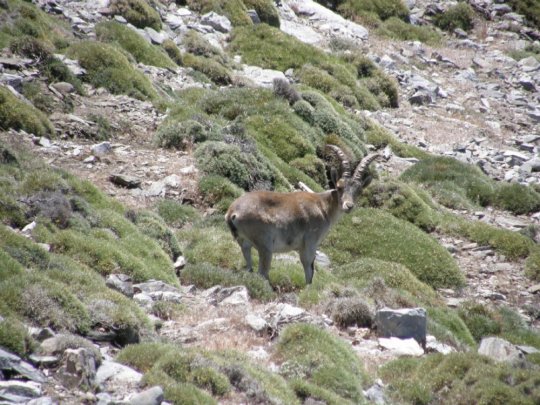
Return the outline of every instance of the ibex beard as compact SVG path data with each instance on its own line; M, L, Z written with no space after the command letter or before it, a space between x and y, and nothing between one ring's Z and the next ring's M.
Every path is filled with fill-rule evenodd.
M339 157L343 171L341 178L337 179L337 171L332 169L332 182L336 188L321 193L299 192L283 193L264 191L249 192L235 200L228 209L225 219L234 237L240 246L245 259L248 271L252 271L251 248L255 247L259 255L259 273L267 280L273 253L279 252L298 251L304 270L306 283L310 284L313 278L315 257L317 248L332 227L343 213L348 213L353 209L356 200L363 190L371 181L368 169L370 163L380 155L371 154L362 159L352 175L349 162L342 151L337 146L327 145L327 149Z

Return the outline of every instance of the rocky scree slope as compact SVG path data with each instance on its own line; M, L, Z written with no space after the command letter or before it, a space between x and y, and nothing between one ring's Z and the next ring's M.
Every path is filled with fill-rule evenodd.
M464 400L533 403L538 400L538 296L539 252L536 241L538 223L537 163L539 60L538 31L511 4L471 0L471 27L432 28L457 5L437 1L400 3L395 17L357 9L354 1L323 4L307 1L162 2L128 1L94 2L2 1L0 114L2 123L0 323L2 377L0 394L5 402L58 403L350 403L459 403ZM242 271L241 254L222 222L222 211L245 190L264 188L291 191L300 181L317 191L326 187L327 157L320 152L325 142L337 144L355 161L370 149L379 148L387 159L377 164L378 176L353 214L344 218L322 247L314 284L306 288L296 255L282 255L274 260L270 283ZM377 339L375 312L383 308L426 308L428 340L424 351L414 340ZM405 38L412 26L430 30L429 37ZM488 357L500 358L500 349L510 354L502 364Z

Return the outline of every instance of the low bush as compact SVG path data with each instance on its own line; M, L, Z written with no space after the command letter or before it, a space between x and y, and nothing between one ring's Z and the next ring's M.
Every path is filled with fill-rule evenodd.
M195 154L199 167L207 174L222 176L227 178L232 182L245 190L251 190L257 188L270 188L274 181L274 175L267 162L255 153L245 153L237 146L219 142L210 141L202 144L196 149Z
M280 27L279 13L275 6L274 2L271 0L242 0L247 9L254 9L262 22L278 28Z
M112 0L110 6L112 12L122 16L130 23L139 28L151 27L157 31L161 31L161 20L158 12L145 0Z
M176 260L176 258L182 254L178 241L175 235L167 226L163 220L159 215L149 211L141 211L136 213L134 222L137 226L141 233L157 241L163 251L167 253L172 260Z
M441 306L433 306L427 308L427 329L429 333L436 337L437 340L451 345L462 350L467 350L476 347L476 342L467 325L459 316L457 311Z
M97 24L95 28L97 39L103 42L117 44L131 54L136 61L149 65L165 68L175 68L176 64L171 60L165 52L158 47L151 44L137 32L127 26L114 21L108 21Z
M517 215L526 214L538 211L540 208L540 194L530 187L514 183L510 184L504 183L497 187L493 203L496 206L502 209L507 210Z
M459 404L482 403L497 404L534 404L540 399L540 391L535 383L540 377L540 373L536 370L523 370L506 363L499 363L477 354L471 353L452 353L448 355L435 354L420 359L404 358L388 363L381 368L381 376L390 386L390 394L395 401L420 404L427 404L433 402Z
M467 302L460 306L458 313L465 323L473 336L477 342L480 342L483 337L497 335L501 332L501 326L495 321L495 313L484 305L479 303L471 302Z
M374 209L357 209L353 214L344 217L330 233L322 246L336 264L344 264L361 257L369 257L404 264L418 279L435 288L454 286L462 286L464 282L464 277L449 253L432 238L414 226L383 211Z
M164 199L157 202L157 212L165 222L169 226L180 228L185 224L196 220L199 216L198 212L192 205L185 205L175 200Z
M0 320L0 347L18 355L24 357L30 352L34 345L34 344L24 324L14 317L7 317Z
M355 326L365 328L370 328L373 322L374 316L370 307L363 299L357 296L351 297L341 297L331 301L327 307L327 311L336 325L339 327L344 328L351 326Z
M319 386L339 396L345 400L356 402L363 400L362 387L367 378L360 360L350 347L346 345L328 332L313 325L305 324L297 324L286 327L281 333L276 352L277 356L285 361L281 366L281 374L288 379L299 379Z
M242 0L187 0L186 2L189 8L201 14L204 14L213 11L221 15L225 15L231 22L235 26L243 26L253 24L250 18L247 14L247 9Z
M183 66L183 58L181 52L173 40L167 38L161 45L171 60L179 66Z
M87 70L86 80L96 87L104 87L114 94L125 94L140 99L154 99L157 95L148 79L131 65L127 58L113 46L94 41L83 41L73 45L68 50L67 55L78 60L82 67Z
M435 25L444 30L448 31L452 31L457 28L469 31L474 27L474 11L470 5L465 2L459 2L456 5L449 8L442 13L435 16L434 21Z
M159 146L165 148L173 148L181 150L187 150L194 146L195 143L200 143L208 140L209 135L205 128L199 122L192 120L180 121L182 122L170 120L172 121L167 121L160 125L155 135L155 143Z
M203 198L206 203L218 209L219 212L224 213L226 212L232 202L237 198L241 196L243 192L241 188L240 188L225 177L214 175L209 175L200 178L198 185L199 189Z
M533 0L510 0L509 3L515 11L525 16L527 22L536 27L537 29L540 28L540 4Z
M378 149L390 146L392 150L397 156L404 157L414 157L421 160L430 156L428 153L412 145L403 143L382 127L372 122L369 122L365 132L366 142L373 145Z
M396 40L405 41L419 41L430 45L435 46L441 43L442 38L440 34L430 26L425 26L413 25L396 17L391 17L380 24L376 31L377 34Z
M38 136L53 136L55 133L53 126L45 115L34 107L20 100L5 87L0 85L0 128L6 130L11 128L17 130L23 130Z
M225 287L231 287L240 285L244 285L247 289L251 298L265 302L270 301L276 297L269 283L257 273L251 273L244 270L233 271L213 266L207 263L186 266L186 268L182 270L180 278L182 283L187 285L192 284L200 288L209 288L218 285Z
M190 67L206 76L209 80L218 85L225 86L232 83L232 74L231 70L212 58L202 57L187 53L183 56L183 62L185 67Z

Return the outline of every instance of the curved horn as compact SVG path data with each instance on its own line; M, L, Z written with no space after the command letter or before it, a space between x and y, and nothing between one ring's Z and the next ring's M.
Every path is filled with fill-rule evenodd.
M378 153L372 153L363 158L355 170L353 177L354 180L361 180L362 175L367 169L372 162L380 156Z
M326 148L332 151L338 156L341 161L341 163L343 170L342 177L345 178L350 178L351 176L351 168L350 163L343 151L338 147L334 145L326 145Z

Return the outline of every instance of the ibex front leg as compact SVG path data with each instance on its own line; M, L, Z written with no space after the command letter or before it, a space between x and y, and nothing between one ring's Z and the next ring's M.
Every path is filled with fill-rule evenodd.
M311 284L314 273L314 262L316 254L316 249L306 248L300 251L300 259L304 269L306 284Z

